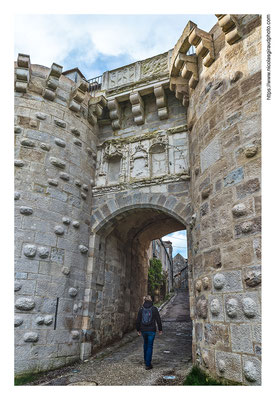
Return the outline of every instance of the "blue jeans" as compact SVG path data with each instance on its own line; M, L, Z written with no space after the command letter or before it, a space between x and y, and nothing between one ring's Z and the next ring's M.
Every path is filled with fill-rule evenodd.
M144 358L146 366L150 366L151 364L153 349L153 344L156 332L149 332L145 331L147 332L142 332L142 333L144 340Z

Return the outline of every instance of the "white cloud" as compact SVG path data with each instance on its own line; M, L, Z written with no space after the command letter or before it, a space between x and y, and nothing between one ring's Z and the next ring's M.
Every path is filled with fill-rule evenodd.
M177 231L179 232L174 232L170 234L163 237L162 240L165 241L170 241L172 242L173 250L173 256L174 256L178 253L179 253L186 258L187 258L187 232L185 231Z
M143 59L167 51L173 47L177 41L189 19L208 22L211 28L217 18L209 16L171 15L76 15L41 14L43 15L16 15L15 20L15 60L19 52L29 54L32 62L50 67L53 62L59 63L67 69L77 66L82 70L83 65L86 70L91 71L108 66L108 57L114 57L123 56L124 61L130 62ZM97 60L103 55L107 64L97 67Z

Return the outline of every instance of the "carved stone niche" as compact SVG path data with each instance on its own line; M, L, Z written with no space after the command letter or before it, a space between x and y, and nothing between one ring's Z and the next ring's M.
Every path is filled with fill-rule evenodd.
M125 178L125 155L127 152L123 145L119 144L117 145L110 143L104 147L103 152L102 161L100 167L99 176L106 176L106 184L117 184L121 182L124 182Z
M150 173L151 177L154 177L168 174L168 157L166 144L161 141L158 142L154 143L153 143L149 150L150 156Z
M148 152L140 142L138 145L136 145L135 149L130 159L130 173L132 178L143 178L148 176L149 175L148 166Z

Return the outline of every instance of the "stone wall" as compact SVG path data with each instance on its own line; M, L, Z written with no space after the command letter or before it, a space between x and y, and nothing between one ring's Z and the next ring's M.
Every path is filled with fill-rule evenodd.
M94 178L96 149L96 132L87 121L88 103L87 84L83 81L77 88L71 80L61 75L61 67L53 63L52 69L30 64L29 56L19 55L15 70L15 178L15 371L16 375L23 372L45 370L57 367L79 358L80 350L82 316L87 262L91 208L91 184ZM76 96L78 101L74 103Z
M190 294L191 311L194 322L193 343L193 359L213 374L249 385L260 384L261 327L261 272L260 268L261 258L261 205L260 201L261 141L261 36L260 17L255 15L236 16L241 39L232 44L227 43L226 37L220 26L216 25L211 31L214 37L215 61L208 67L202 66L202 59L198 58L199 66L199 81L195 89L190 92L188 114L188 125L190 129L190 138L192 202L196 212L196 220L190 236L189 261L191 265Z

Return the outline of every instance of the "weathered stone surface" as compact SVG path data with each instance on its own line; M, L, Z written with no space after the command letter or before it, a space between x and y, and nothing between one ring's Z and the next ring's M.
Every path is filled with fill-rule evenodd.
M38 111L35 115L37 119L42 120L46 120L47 116L46 114L39 112Z
M219 349L220 348L224 348L229 347L230 341L230 337L229 333L228 328L227 326L221 323L222 324L212 324L206 323L205 325L204 334L205 342L210 345L217 345Z
M202 281L201 280L197 280L196 283L196 285L195 286L197 291L200 292L202 288Z
M25 206L21 206L20 209L20 213L24 215L29 215L33 214L33 209L31 207Z
M213 278L213 282L214 288L218 290L222 289L225 285L225 276L223 274L219 273L218 273L216 274L215 274Z
M62 174L61 172L59 176L60 178L61 179L65 181L69 181L70 179L70 178L69 174L62 172Z
M80 131L76 128L72 128L71 131L75 136L79 137L80 135Z
M258 147L255 145L251 145L246 148L244 152L246 157L248 158L252 158L253 157L257 154L258 150Z
M21 195L20 192L16 191L14 194L14 200L19 200Z
M83 245L79 245L79 251L84 254L86 254L88 252L88 248L87 247Z
M203 296L201 296L197 301L196 306L197 314L199 318L201 318L206 319L208 314L208 304L206 298Z
M260 182L258 178L254 178L254 179L249 180L244 183L241 185L237 186L237 197L240 199L248 196L253 193L258 192L260 189Z
M14 290L15 292L19 291L22 287L22 283L18 281L15 281L14 284Z
M253 299L249 297L245 297L242 302L242 306L244 314L249 318L253 318L256 314L256 304Z
M81 187L82 186L80 181L79 180L75 180L75 185L79 187Z
M224 179L224 187L226 187L234 185L240 182L244 179L244 172L242 167L241 167L237 169L228 174Z
M14 162L14 166L16 167L20 167L19 168L24 166L26 164L21 160L15 160Z
M76 146L81 147L82 147L82 142L80 140L76 139L74 139L73 142Z
M64 227L63 227L59 225L57 225L56 227L55 225L54 231L56 235L63 235L65 231L64 232Z
M35 303L33 299L28 297L24 297L26 298L18 298L15 303L15 305L16 309L26 311L32 310L35 306Z
M24 246L23 251L24 255L27 257L34 257L36 255L37 247L34 245L28 244Z
M231 331L231 335L232 349L235 352L252 353L253 355L253 347L251 331L251 326L248 324L231 324L230 327Z
M59 127L64 128L66 128L66 123L63 121L56 119L54 119L54 123Z
M202 172L203 172L221 158L221 149L220 144L217 138L215 138L200 154L201 168Z
M246 204L240 203L236 205L232 208L232 212L235 217L237 217L241 216L246 215L247 211L247 209L245 205Z
M50 145L45 143L41 143L40 148L46 151L50 151L51 147Z
M19 126L15 126L14 129L14 133L17 134L21 134L22 132L22 128Z
M215 298L215 299L212 300L210 304L210 310L212 314L216 316L221 312L221 308L219 300Z
M231 298L227 300L226 305L226 311L227 315L231 318L235 318L237 316L238 312L238 302L235 298Z
M63 267L62 269L62 273L65 275L69 275L70 273L70 268L66 267Z
M64 251L63 249L53 248L52 247L51 254L51 261L61 264L63 264L64 258Z
M34 332L28 332L24 334L24 342L37 342L39 337L38 338L38 333Z
M249 269L248 268L244 276L244 280L247 286L250 287L255 287L259 285L260 285L262 276L260 267L253 267Z
M261 385L261 363L260 361L257 357L244 355L242 356L243 364L243 373L245 378L245 382L250 385Z
M63 169L64 169L66 165L65 162L61 160L54 157L50 157L49 159L51 164L58 168Z
M80 335L79 331L71 331L72 338L75 339L79 339Z
M59 138L55 138L55 144L58 146L63 148L67 146L66 145L65 141Z
M35 321L37 325L43 325L44 323L44 317L40 316L38 316Z
M52 324L53 320L53 316L51 315L46 315L44 318L44 324L47 325L47 326Z
M63 224L68 225L70 225L71 221L70 218L66 217L63 217L62 220Z
M211 249L203 253L204 264L204 268L206 269L213 268L220 268L221 266L221 255L220 248L214 248L216 249Z
M71 287L68 292L71 297L75 297L78 293L78 290L76 288L72 287Z
M240 235L246 234L244 235L251 234L260 233L261 231L261 219L262 218L258 217L251 220L243 222L237 225L235 225L235 232L237 236L242 236Z
M23 318L19 317L20 316L15 316L14 321L14 326L17 327L22 325L23 323Z
M208 277L204 277L202 280L202 285L204 290L207 290L209 287L209 279Z
M227 379L238 382L242 382L242 373L241 356L237 354L235 354L228 352L216 351L215 354L217 372L219 376L223 376L226 380Z
M47 181L49 185L54 186L58 186L58 181L55 179L48 179L48 181Z
M43 247L41 246L37 248L38 255L39 257L44 259L49 257L49 249L47 247Z
M24 146L33 148L34 146L35 148L35 142L29 139L22 139L21 141L21 145Z

